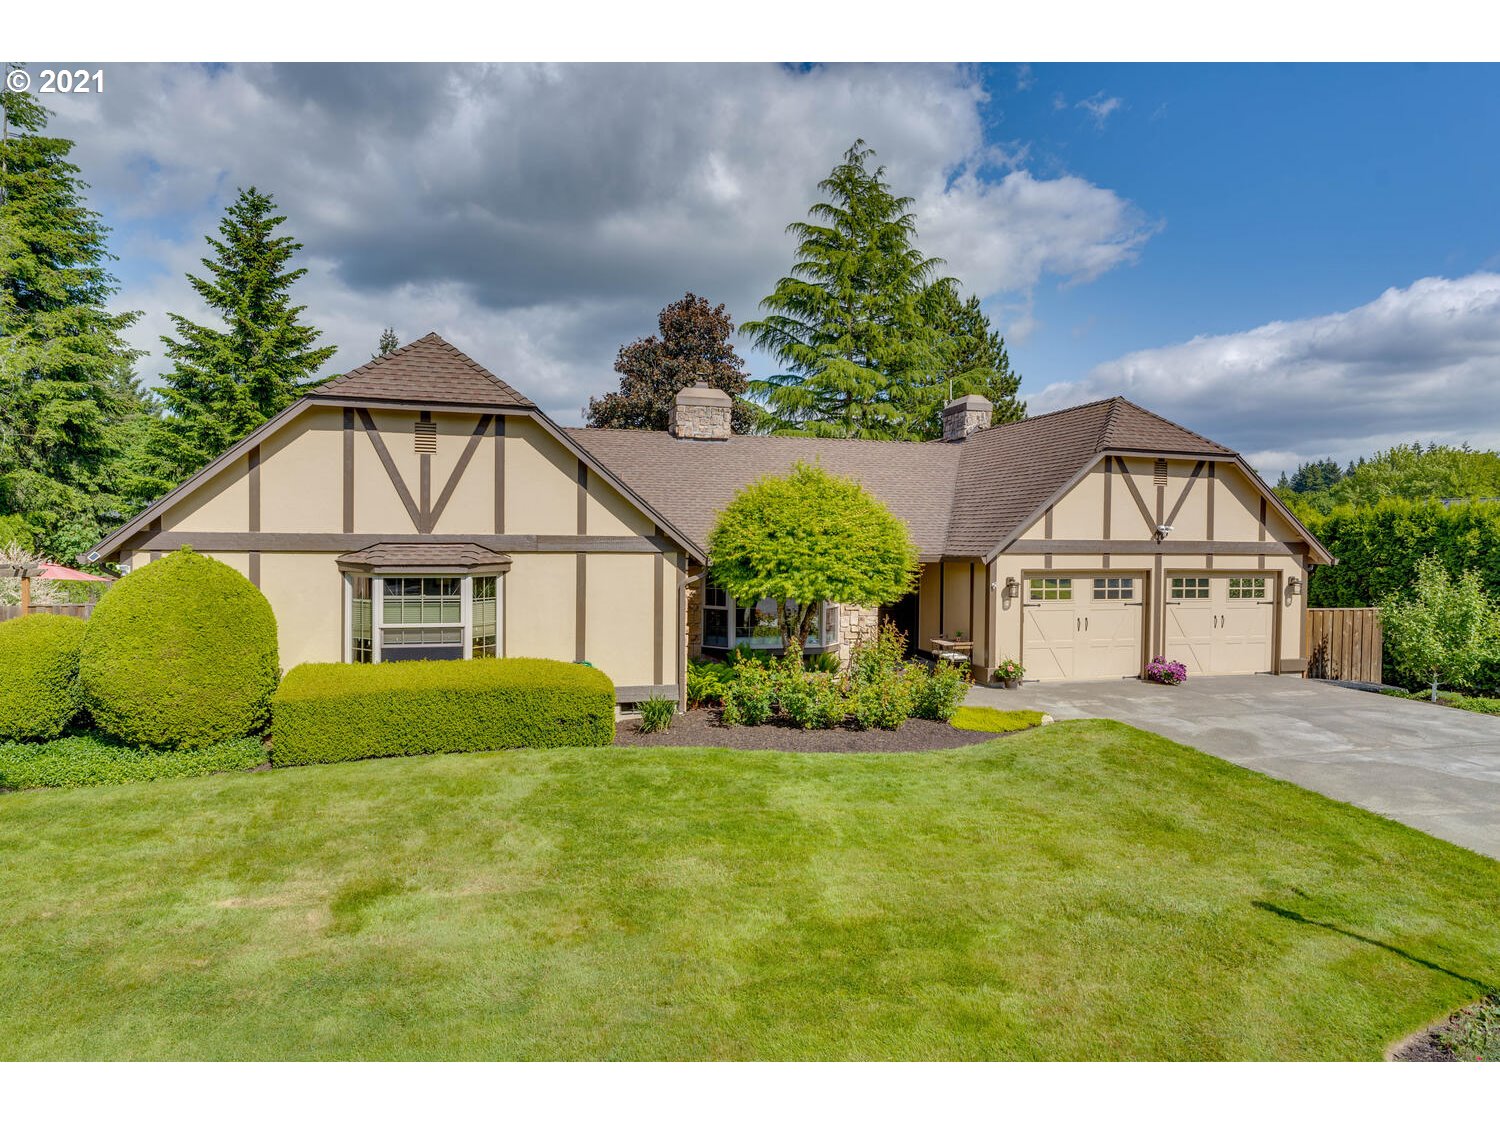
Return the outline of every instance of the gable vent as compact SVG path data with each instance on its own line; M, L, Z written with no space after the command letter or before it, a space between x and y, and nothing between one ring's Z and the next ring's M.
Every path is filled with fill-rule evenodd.
M414 425L414 442L415 452L419 454L436 454L436 424L432 421L416 421Z
M1167 484L1168 476L1168 468L1166 459L1162 458L1158 458L1155 462L1154 471L1154 485L1163 487Z

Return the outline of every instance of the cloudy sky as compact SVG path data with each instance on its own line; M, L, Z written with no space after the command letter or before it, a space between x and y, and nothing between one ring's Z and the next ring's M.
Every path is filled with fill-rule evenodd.
M386 323L405 340L436 330L572 424L587 397L611 388L617 346L653 329L656 310L688 289L723 303L743 322L790 264L793 246L783 229L816 199L816 184L856 136L872 143L898 191L914 196L921 246L980 297L1007 338L1033 412L1120 393L1240 449L1268 474L1325 454L1346 459L1401 440L1500 442L1500 217L1491 190L1500 169L1500 70L1484 67L1043 65L719 66L180 65L109 64L104 95L46 97L113 233L122 306L144 311L134 336L148 377L158 371L168 311L203 317L184 278L236 186L253 184L277 196L311 271L296 293L347 369L367 359Z

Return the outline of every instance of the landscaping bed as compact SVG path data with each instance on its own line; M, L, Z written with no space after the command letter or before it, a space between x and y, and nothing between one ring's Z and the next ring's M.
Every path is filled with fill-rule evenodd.
M723 725L718 710L695 709L676 717L667 731L641 732L639 718L627 718L616 726L615 745L644 747L673 746L703 746L819 753L916 752L955 748L994 740L995 733L958 729L945 722L915 718L906 720L898 730L837 728L820 730L802 730L788 720L776 719L758 726Z
M1392 1050L1389 1057L1392 1061L1437 1062L1480 1061L1500 1061L1500 996L1493 996L1455 1012L1443 1020L1406 1039Z

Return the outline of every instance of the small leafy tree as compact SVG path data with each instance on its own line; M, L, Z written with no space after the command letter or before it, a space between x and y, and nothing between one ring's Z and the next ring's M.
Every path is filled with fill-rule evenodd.
M738 601L751 602L764 597L776 600L783 643L804 645L814 622L815 602L824 601L865 606L882 605L896 600L912 589L918 569L917 552L905 525L856 481L832 475L820 467L798 462L786 477L767 476L743 489L720 515L708 541L713 579Z
M1428 556L1418 562L1416 580L1410 595L1394 594L1381 605L1385 642L1398 672L1431 685L1431 699L1436 702L1439 684L1468 685L1500 641L1500 612L1487 596L1478 573L1467 569L1456 582L1436 557Z

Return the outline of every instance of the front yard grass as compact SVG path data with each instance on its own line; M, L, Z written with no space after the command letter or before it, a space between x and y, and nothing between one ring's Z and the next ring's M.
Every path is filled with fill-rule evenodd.
M1396 824L1111 721L1061 722L977 746L926 754L822 755L660 748L519 751L352 763L102 789L8 794L0 820L0 1052L11 1058L986 1059L1378 1059L1393 1040L1489 993L1500 973L1500 864Z

